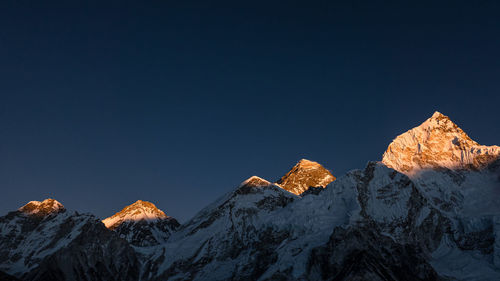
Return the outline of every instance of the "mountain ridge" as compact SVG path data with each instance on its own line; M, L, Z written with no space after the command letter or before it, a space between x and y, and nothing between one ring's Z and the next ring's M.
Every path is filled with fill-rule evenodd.
M61 203L54 199L49 198L42 201L31 201L26 204L18 209L22 213L33 216L43 217L48 215L54 213L64 212L66 210Z
M40 215L40 211L33 214L22 212L27 209L22 207L18 211L14 211L0 218L0 270L23 280L90 280L92 275L99 274L105 280L111 280L110 277L125 280L137 280L140 265L134 252L127 242L105 227L98 218L90 214L81 214L75 211L53 211L54 208L50 208L51 212ZM57 210L61 210L61 204L53 199L49 199L41 202L32 201L25 205L31 212L33 206L40 207L45 211L47 206L53 207ZM43 202L51 204L40 204Z
M279 182L273 183L256 176L252 176L204 208L183 225L160 225L173 220L151 203L140 200L122 209L107 226L92 215L66 211L58 201L34 201L0 219L0 270L24 280L104 280L140 280L149 281L172 280L444 280L500 280L500 159L496 156L497 146L482 146L474 141L445 115L436 112L422 124L398 136L389 145L380 162L370 161L364 168L351 171L337 178L317 162L301 159ZM315 186L321 191L310 197L308 190Z

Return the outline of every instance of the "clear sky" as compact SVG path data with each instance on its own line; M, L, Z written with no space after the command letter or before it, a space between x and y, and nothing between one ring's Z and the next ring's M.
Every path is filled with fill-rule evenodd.
M436 110L448 115L475 140L485 145L500 144L500 6L493 1L440 2L404 1L369 2L351 1L341 4L336 1L232 1L228 2L200 1L16 1L0 2L0 216L28 202L53 197L69 208L106 217L139 199L151 201L170 215L184 222L203 207L254 174L275 181L302 158L318 161L339 176L352 169L363 168L368 160L379 160L392 138L424 121Z

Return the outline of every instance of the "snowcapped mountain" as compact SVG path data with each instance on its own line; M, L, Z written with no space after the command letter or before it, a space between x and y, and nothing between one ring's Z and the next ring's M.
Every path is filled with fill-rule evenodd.
M147 271L156 273L152 280L313 280L332 279L336 276L343 280L364 280L371 276L373 280L439 280L438 276L427 260L423 250L418 247L407 249L403 245L411 243L421 243L435 247L439 242L434 241L442 236L441 222L438 211L423 208L427 203L408 177L373 161L365 170L353 171L333 182L322 193L301 198L259 178L253 177L203 210L171 237L152 261L153 265ZM423 240L413 239L411 234L415 228ZM355 266L358 258L371 267ZM351 268L350 272L343 272L344 268Z
M134 203L124 208L119 212L112 216L102 221L107 228L114 231L131 243L132 245L141 247L157 245L165 242L174 230L175 231L180 225L174 218L167 216L164 212L159 209L152 203L145 201L139 200Z
M446 116L436 111L432 116L419 126L410 130L399 136L391 143L383 156L382 161L387 166L399 171L408 173L417 170L435 168L462 169L481 169L497 159L500 155L500 146L488 146L480 145L474 141L461 129Z
M425 249L436 244L432 237L440 237L441 231L438 227L440 222L439 215L432 210L428 211L424 208L426 201L408 177L384 166L380 163L370 162L365 169L351 171L330 184L325 191L316 196L305 197L296 202L282 216L290 219L280 225L288 225L295 233L291 236L300 238L282 247L279 262L271 267L262 280L281 272L287 272L290 280L439 280L438 276L425 257Z
M304 159L302 159L286 174L281 178L277 181L277 185L288 191L297 195L300 195L308 190L316 188L324 188L330 183L335 180L335 177L326 169L318 163Z
M182 226L149 202L138 201L101 223L94 216L68 211L56 200L34 201L0 219L0 271L25 280L292 280L500 280L500 154L498 146L482 146L473 141L447 117L437 112L421 125L399 136L389 145L380 162L369 162L364 169L350 171L337 179L318 163L303 159L275 184L254 175L203 209ZM310 192L312 186L322 192Z
M386 165L406 174L412 181L428 202L428 207L437 210L445 220L448 228L447 235L440 240L438 247L431 252L432 265L441 275L460 280L500 280L500 231L498 224L500 213L500 147L480 145L473 140L446 116L436 111L432 117L419 126L397 137L384 154L382 162Z
M280 208L250 211L246 216L234 217L228 215L235 211L233 205L220 204L232 198L240 202L248 202L236 191L222 198L202 211L169 239L153 263L160 266L148 268L154 279L206 280L212 278L223 280L441 280L499 280L500 242L494 237L500 237L498 210L492 207L498 200L494 193L500 193L500 164L490 159L486 162L477 160L456 165L444 160L436 161L449 150L449 146L433 146L425 134L417 135L416 142L433 148L427 151L428 160L434 158L428 165L409 156L410 163L419 169L401 169L402 173L388 167L384 163L370 162L365 169L352 171L332 182L320 194L295 198ZM443 133L425 126L431 134L443 134L442 139L448 140L449 127L457 129L437 113L427 123L446 123ZM261 186L272 186L266 180L254 179ZM485 204L484 210L472 209L475 203ZM463 151L453 151L467 155L471 147L463 146ZM471 203L466 203L464 198L472 198ZM384 160L391 159L386 152Z
M257 278L269 259L273 259L273 248L277 247L286 236L275 237L265 231L265 222L277 210L284 208L299 197L259 177L253 176L242 183L232 191L226 194L205 208L173 234L160 250L147 271L154 272L153 279L164 280L172 279L193 280L225 280L229 279L240 280L249 280ZM270 245L265 245L262 241L269 241Z
M30 202L17 211L11 212L0 219L0 270L24 280L137 280L139 269L139 263L131 247L114 233L106 229L102 223L95 217L89 214L80 214L76 212L66 210L62 204L53 199L48 199L41 202L35 201Z
M47 199L41 202L39 201L31 201L26 204L19 209L20 212L28 215L35 216L43 217L47 215L66 211L63 205L57 201L53 199Z

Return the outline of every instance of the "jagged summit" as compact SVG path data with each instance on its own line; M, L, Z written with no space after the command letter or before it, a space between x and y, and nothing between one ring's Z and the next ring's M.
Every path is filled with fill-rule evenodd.
M103 220L103 222L107 228L113 229L117 227L124 222L129 221L150 221L170 218L162 211L156 207L153 203L145 201L139 200L134 203L124 208L119 212L112 216Z
M36 216L45 216L49 214L61 212L65 210L64 206L59 202L57 200L48 198L40 202L41 201L31 201L29 202L25 205L20 208L19 207L19 211L25 214Z
M301 159L287 174L277 181L277 185L288 191L297 195L299 195L303 193L310 188L323 188L336 179L330 172L321 165L319 163L305 159Z
M452 121L451 121L449 117L437 111L435 111L433 115L418 127L424 130L437 132L441 134L446 133L455 133L458 137L467 141L475 145L479 144L474 141L460 128Z
M430 169L442 167L453 169L479 169L499 158L500 154L500 147L496 146L488 146L480 145L474 141L461 129L446 116L437 111L433 115L419 126L412 129L396 137L383 155L382 162L387 166L402 172L412 172L424 169Z

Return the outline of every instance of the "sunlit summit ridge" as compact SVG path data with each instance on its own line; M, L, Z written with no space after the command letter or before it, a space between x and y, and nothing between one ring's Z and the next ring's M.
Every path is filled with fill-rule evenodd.
M500 146L489 146L481 145L474 141L461 129L446 116L436 111L432 116L420 125L396 137L387 149L383 156L382 162L386 165L399 171L408 173L424 169L430 169L439 167L453 169L478 169L487 165L496 159L500 154Z

